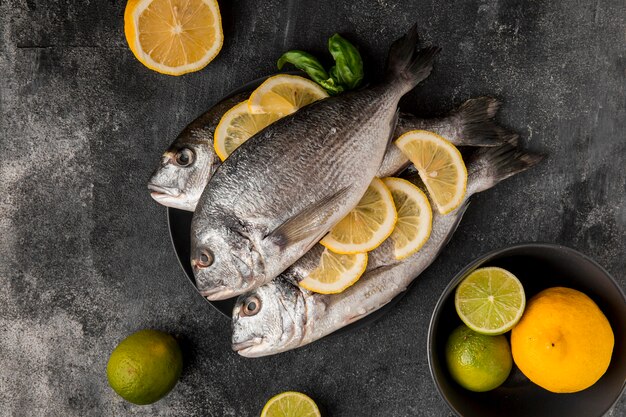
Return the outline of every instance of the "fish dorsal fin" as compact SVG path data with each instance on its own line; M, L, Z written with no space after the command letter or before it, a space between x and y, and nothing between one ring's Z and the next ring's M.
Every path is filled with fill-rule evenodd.
M282 249L286 248L291 244L298 242L312 235L317 235L319 240L326 231L328 217L333 213L328 213L329 209L338 201L344 198L348 193L351 187L347 186L334 193L326 196L288 219L266 236L266 239L270 239Z

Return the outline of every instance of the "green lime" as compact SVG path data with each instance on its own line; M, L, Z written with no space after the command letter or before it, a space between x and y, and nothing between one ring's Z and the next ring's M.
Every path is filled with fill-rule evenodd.
M107 366L107 375L110 386L122 397L132 403L141 405L150 404L162 398L174 387L180 376L182 369L182 353L176 340L169 334L159 331L147 329L132 334L118 344L111 354Z
M463 322L474 331L488 335L499 335L511 330L516 323L520 320L525 308L525 295L523 287L519 280L511 273L501 268L493 267L486 267L475 270L460 283L456 290L455 297L455 305L457 313Z
M466 389L477 392L489 391L499 386L507 379L512 367L512 357L510 347L506 337L502 335L494 336L483 335L473 331L465 325L461 325L452 332L448 339L446 346L446 360L448 368L454 380Z
M279 394L271 398L264 407L261 413L261 417L322 417L316 404L311 398L304 394L292 391L288 391Z

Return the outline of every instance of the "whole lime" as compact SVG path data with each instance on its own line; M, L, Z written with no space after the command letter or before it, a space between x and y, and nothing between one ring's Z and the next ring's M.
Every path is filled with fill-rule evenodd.
M494 389L500 385L507 379L512 367L512 358L510 346L505 336L490 336L479 334L463 324L452 332L448 339L445 350L448 369L454 380L466 389L477 392L482 392Z
M115 392L128 401L140 405L151 404L165 396L175 385L179 378L182 371L182 352L176 340L170 335L161 331L146 329L132 334L118 344L111 354L107 366L107 375L109 384Z

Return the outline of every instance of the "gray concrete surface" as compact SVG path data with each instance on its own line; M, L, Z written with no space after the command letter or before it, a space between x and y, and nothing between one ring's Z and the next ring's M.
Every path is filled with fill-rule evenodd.
M332 417L451 415L431 382L426 356L426 334L430 314L447 281L466 263L488 250L524 241L554 242L578 248L606 267L626 289L626 187L624 2L620 0L574 1L406 1L394 0L344 1L221 1L226 41L220 56L203 71L179 78L160 75L144 68L129 52L123 36L123 1L7 0L0 1L0 416L255 416L269 396L284 390L302 390L316 399ZM230 325L189 286L170 246L164 208L151 201L145 183L161 152L185 125L230 90L247 81L274 72L275 59L286 49L299 48L322 53L327 38L337 30L361 46L371 81L379 77L388 43L416 20L424 41L444 47L435 70L425 84L403 101L404 108L425 116L439 114L471 96L491 94L506 101L499 121L520 132L527 146L550 153L550 158L538 168L479 196L447 249L392 312L370 327L274 357L252 360L239 357L229 349ZM139 408L123 401L108 388L104 369L111 349L129 333L150 326L180 335L185 342L186 366L182 380L168 397L153 405ZM626 402L623 396L609 415L626 415Z

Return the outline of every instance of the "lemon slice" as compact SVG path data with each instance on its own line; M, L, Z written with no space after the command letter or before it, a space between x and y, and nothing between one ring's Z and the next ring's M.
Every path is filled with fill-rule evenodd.
M318 267L311 271L305 279L300 281L299 285L304 288L311 291L324 294L329 294L340 293L355 283L361 276L364 272L367 266L368 258L367 253L345 254L337 254L325 248L321 255Z
M219 8L216 0L129 0L126 6L124 17L126 38L131 50L139 61L149 68L163 74L180 75L202 69L218 55L223 43L223 35Z
M256 114L272 113L282 116L286 116L315 101L328 97L326 91L314 82L303 77L281 74L269 78L260 85L251 95L248 102L251 113Z
M247 101L245 101L236 105L224 114L217 126L214 135L214 147L219 158L223 161L237 148L255 134L270 124L279 119L279 116L271 113L267 114L251 114L249 111Z
M399 260L406 258L418 251L426 242L430 236L432 225L432 213L430 205L426 196L419 188L410 182L403 179L390 177L382 180L390 191L395 205L398 217L397 222L390 238L394 244L394 257Z
M467 182L467 171L460 153L456 147L442 137L434 133L422 130L415 130L404 134L394 142L417 168L418 172L438 210L443 215L451 212L460 206L464 199Z
M330 231L320 242L324 246L334 252L341 254L350 254L368 252L379 246L393 231L397 219L397 215L392 196L382 180L375 178L356 207L345 217L333 227Z
M273 397L266 403L261 413L261 417L321 417L320 411L314 401L309 397L304 394L298 392L288 391L289 392L284 392Z
M490 335L497 335L502 334L513 328L521 318L525 308L525 295L523 287L518 278L508 271L497 267L485 267L474 271L460 283L455 292L455 307L460 318L469 328L481 334Z

